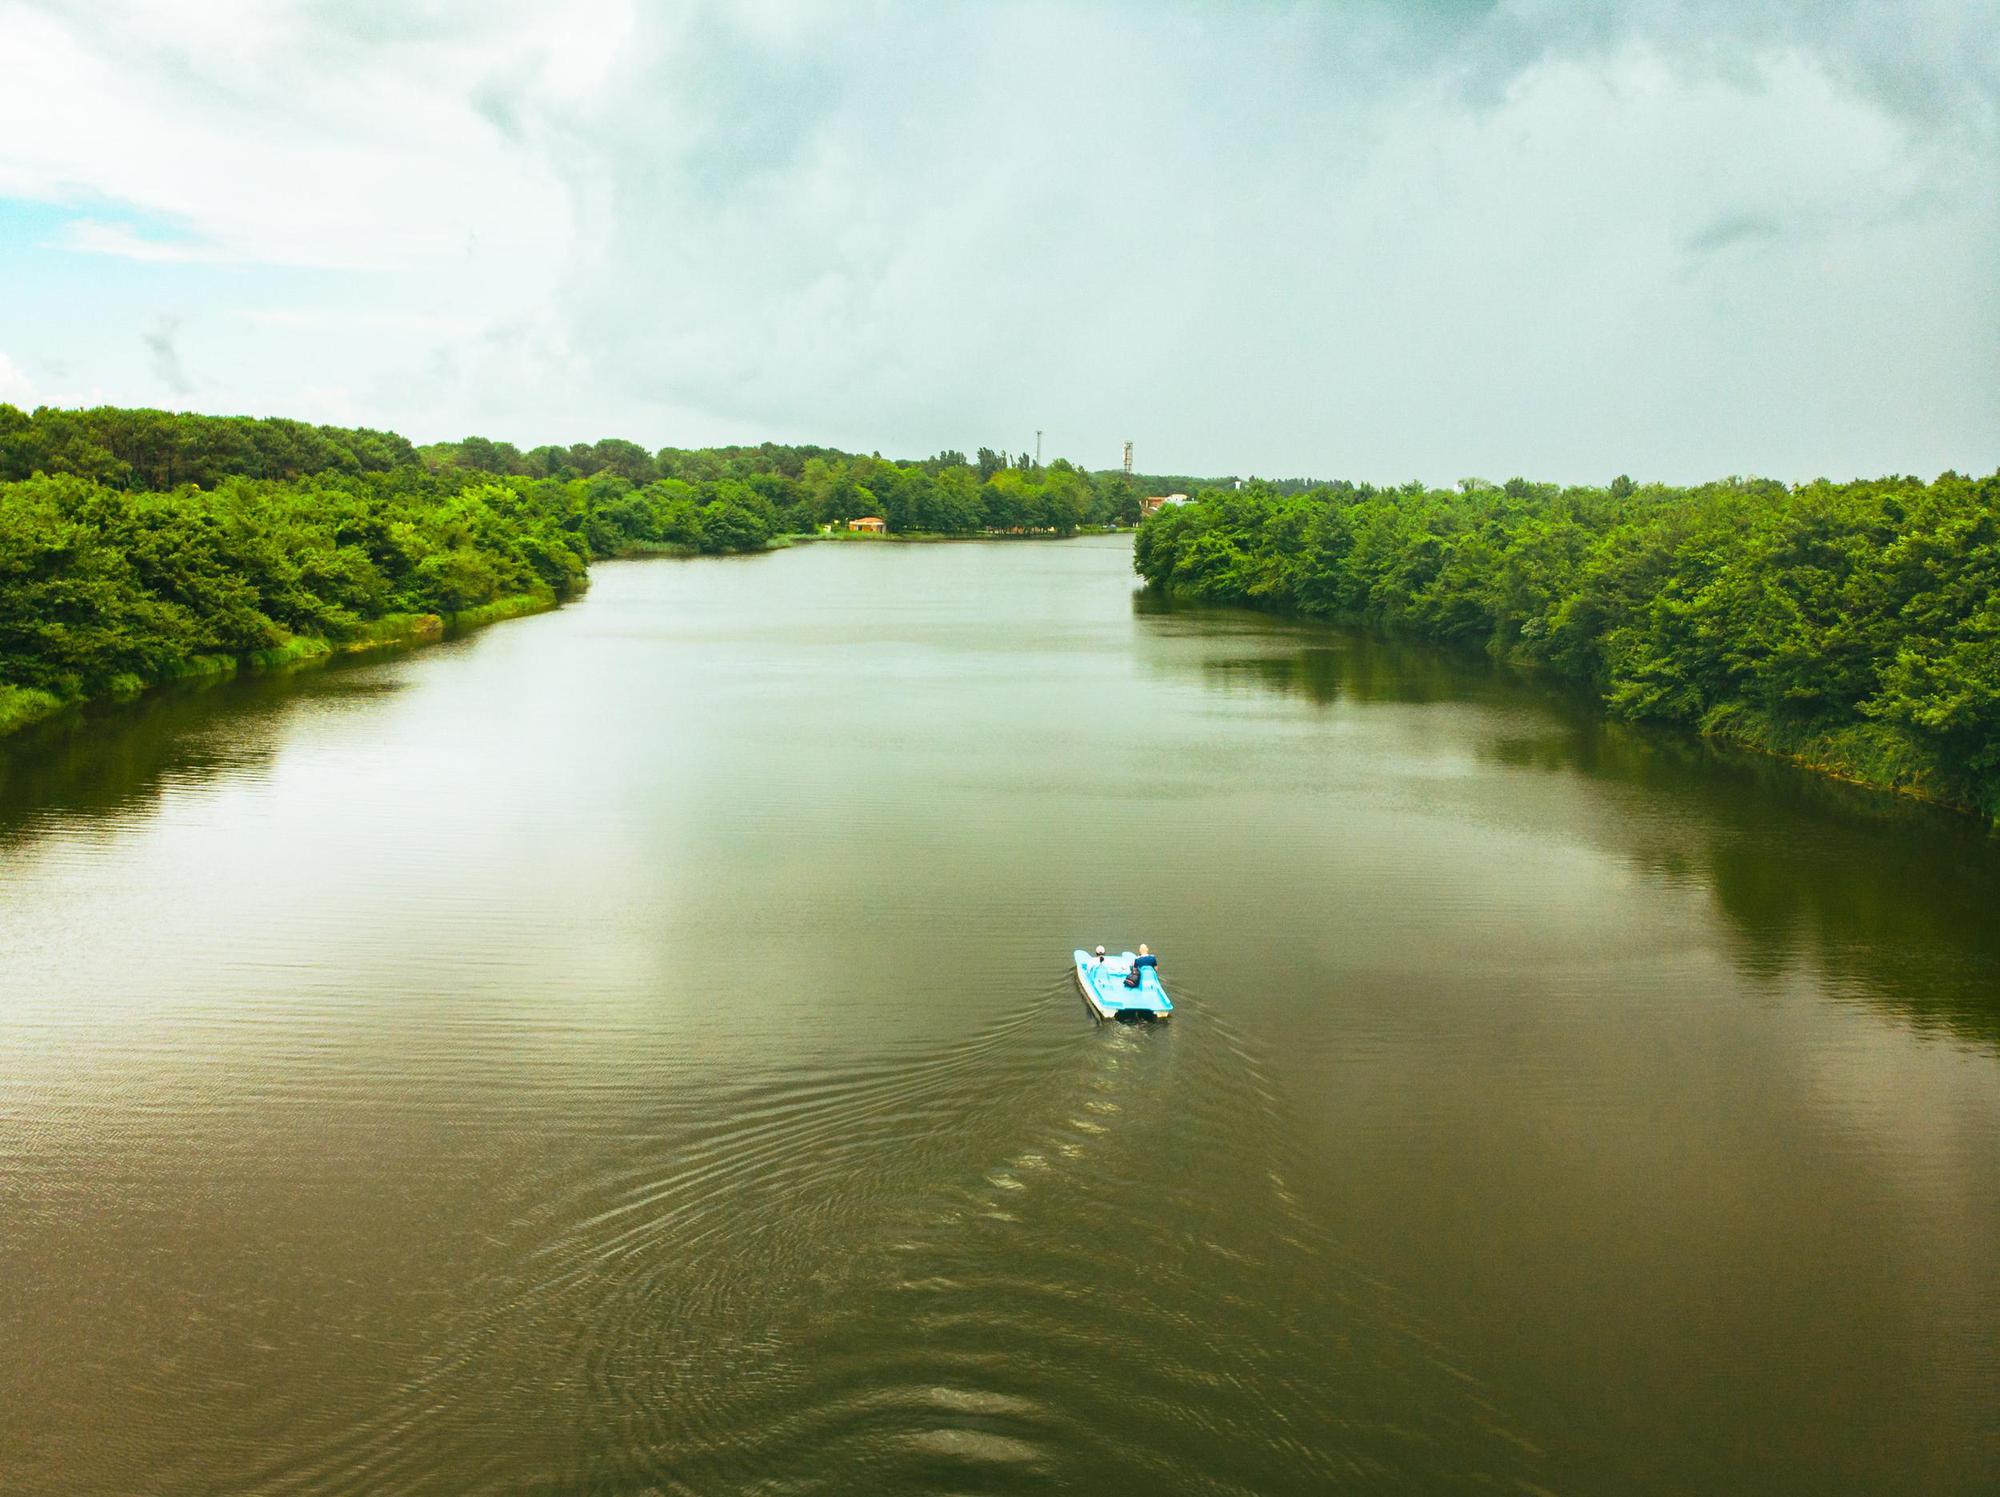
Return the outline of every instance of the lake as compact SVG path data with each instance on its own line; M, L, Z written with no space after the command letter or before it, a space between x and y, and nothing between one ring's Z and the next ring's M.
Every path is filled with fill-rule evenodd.
M742 559L605 564L579 604L398 656L169 694L0 746L0 1488L10 1493L909 1492L1992 1493L2000 1467L2000 843L1968 822L1684 739L1603 724L1586 703L1478 660L1243 612L1172 608L1135 592L1126 537L1055 542L810 546ZM1151 942L1179 1012L1164 1026L1095 1025L1074 989L1070 950Z

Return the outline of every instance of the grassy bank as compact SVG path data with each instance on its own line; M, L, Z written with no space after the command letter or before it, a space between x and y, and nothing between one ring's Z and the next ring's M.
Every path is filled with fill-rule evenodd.
M0 737L54 715L70 705L49 692L0 683Z
M1978 786L1968 784L1964 775L1897 726L1871 721L1839 724L1787 721L1743 704L1731 704L1708 714L1696 727L1703 735L1786 761L1831 778L1980 815L2000 831L2000 815L1980 803Z
M456 633L509 619L517 618L551 610L557 606L558 600L552 593L544 591L513 595L453 613L441 620L446 631Z
M1617 482L1603 489L1469 482L1454 491L1334 484L1304 493L1212 492L1146 520L1135 543L1135 566L1151 584L1177 595L1293 612L1484 649L1589 687L1612 717L1676 724L1864 784L1966 809L2000 826L2000 474L1978 480L1947 473L1931 483L1905 478L1795 486L1741 479L1685 489Z
M335 641L304 635L240 656L221 654L196 655L172 664L151 680L127 673L93 696L62 697L50 692L0 683L0 738L95 700L133 698L156 686L227 677L250 672L279 672L308 668L338 659L372 652L413 647L493 623L552 610L560 604L551 590L508 596L446 615L431 613L400 613L366 623L352 636Z

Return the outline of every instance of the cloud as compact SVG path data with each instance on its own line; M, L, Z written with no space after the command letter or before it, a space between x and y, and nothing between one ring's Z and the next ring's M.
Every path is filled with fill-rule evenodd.
M1842 89L1930 127L1990 136L2000 123L2000 63L1989 42L2000 26L2000 5L1991 0L1717 0L1492 0L1492 4L1440 0L1416 5L1377 0L1377 11L1391 10L1400 42L1396 64L1406 70L1426 67L1455 78L1472 94L1498 100L1515 77L1551 62L1604 59L1636 46L1669 60L1685 76L1748 82L1768 58L1785 53L1802 58Z
M607 113L571 112L571 178L602 207L558 310L610 386L735 423L757 416L788 434L860 432L901 451L1050 427L1066 450L1105 463L1128 432L1160 466L1368 472L1738 468L1894 460L1900 439L1886 410L1866 416L1844 370L1896 367L1910 307L1879 295L1898 255L1949 262L1941 285L1963 288L1996 263L1977 232L1994 214L1975 192L1991 150L1959 118L1890 107L1891 87L1848 87L1817 36L1752 9L1677 25L1666 12L1497 6L1410 12L1176 8L1163 19L1118 8L1003 9L968 29L958 14L878 9L861 21L793 12L797 29L769 42L712 17L677 46L644 37ZM1765 227L1766 262L1685 278L1684 257L1756 231ZM1954 305L1946 292L1918 320L1995 324L1992 295ZM1872 454L1835 435L1853 416L1879 434Z
M515 150L465 104L467 91L496 71L519 67L536 80L578 62L577 36L600 31L588 5L561 14L498 6L492 12L443 6L436 30L388 31L379 42L304 8L223 1L176 6L116 0L90 8L87 24L76 8L0 2L0 27L10 57L8 86L0 98L0 193L45 199L112 202L173 219L216 257L280 265L380 271L464 268L466 227L477 224L526 263L557 248L566 234L565 196L538 157ZM94 251L130 252L133 238L95 228ZM541 93L558 100L577 79L564 71Z
M1686 237L1684 244L1688 251L1697 255L1704 255L1746 244L1780 239L1783 235L1783 225L1772 215L1751 211L1725 212Z
M24 408L28 407L33 397L33 385L25 373L4 353L0 353L0 403L12 404Z
M176 345L180 322L178 317L161 316L151 330L142 334L142 340L149 352L153 373L165 387L177 395L189 395L196 387L195 382L188 376Z
M58 247L82 253L111 255L135 260L172 263L225 263L233 257L210 245L145 237L128 225L77 218L68 224L57 242Z
M272 328L318 330L361 327L366 329L443 335L478 333L481 325L475 320L459 316L419 312L357 311L332 308L285 307L281 308L241 308L234 314L256 325Z
M908 453L1051 436L1051 450L1106 464L1135 436L1142 467L1448 477L1468 471L1568 477L1989 466L2000 461L2000 120L1995 1L1495 0L1491 3L930 5L531 3L106 5L84 26L71 8L0 3L22 86L0 94L0 190L77 207L58 245L168 276L230 381L203 391L249 410L285 391L327 391L420 438L482 429L527 442L624 431L648 443L781 436ZM208 265L289 280L233 291Z

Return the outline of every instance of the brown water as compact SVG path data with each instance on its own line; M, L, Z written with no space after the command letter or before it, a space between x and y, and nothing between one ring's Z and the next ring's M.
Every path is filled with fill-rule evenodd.
M1975 1493L2000 1487L2000 846L1964 824L1667 737L1636 735L1479 663L1246 614L1165 610L1133 596L1125 541L944 546L821 546L736 561L607 565L584 603L391 660L162 698L0 751L0 1489L10 1493L1175 1491ZM1094 1026L1069 983L1069 950L1150 940L1181 1011L1170 1027Z

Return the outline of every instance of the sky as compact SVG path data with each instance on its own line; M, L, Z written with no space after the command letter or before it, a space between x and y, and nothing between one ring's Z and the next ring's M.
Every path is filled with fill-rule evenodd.
M1112 467L1130 438L1141 472L1373 479L1832 477L2000 468L2000 0L1364 0L1220 4L527 0L0 0L0 402L155 406L389 427L422 442L478 433L528 446L623 435L651 447L775 439L910 456L986 445Z

